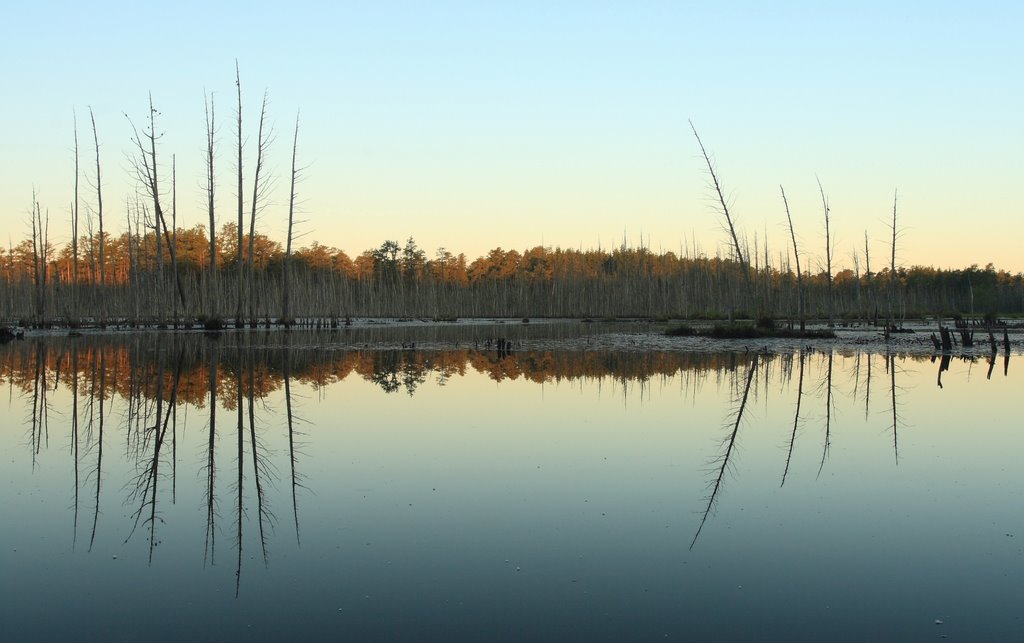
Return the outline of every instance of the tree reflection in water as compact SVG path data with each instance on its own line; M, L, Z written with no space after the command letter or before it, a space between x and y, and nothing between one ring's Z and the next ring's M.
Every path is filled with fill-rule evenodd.
M723 441L723 450L713 463L713 476L705 506L698 527L689 547L692 551L708 518L716 504L726 472L730 465L730 459L733 454L739 429L742 424L750 393L754 375L757 369L758 357L756 353L750 359L744 386L735 401L735 407L731 414L728 434Z
M899 463L899 362L929 358L890 354L815 352L626 352L510 349L482 341L466 342L453 351L393 347L382 350L335 348L297 333L242 333L208 336L200 334L58 337L10 343L0 349L0 368L12 394L23 395L28 448L34 472L38 456L50 448L51 421L58 416L66 433L72 491L72 547L78 543L83 503L92 504L89 551L95 546L100 529L109 446L121 451L132 469L123 502L131 521L124 540L143 538L151 564L161 543L160 531L169 510L177 504L179 464L188 463L188 452L179 453L180 420L191 406L206 423L194 467L202 489L204 565L217 566L220 533L230 528L236 592L241 591L245 548L255 541L265 565L270 563L275 521L270 492L283 482L289 488L279 502L289 502L296 544L301 546L300 507L306 486L302 468L306 441L297 412L295 385L321 390L351 377L372 383L386 393L404 392L411 397L430 380L440 386L473 370L495 381L518 380L540 383L587 381L646 386L656 378L678 378L685 399L709 383L731 392L732 405L722 418L725 434L711 463L707 493L701 504L690 548L694 547L722 499L726 475L738 476L735 457L744 421L754 400L780 394L792 408L792 421L786 420L781 486L800 468L797 440L810 422L807 412L823 403L821 454L815 457L819 476L826 465L835 435L835 401L845 385L834 378L834 363L852 364L852 399L863 399L865 419L870 416L873 362L881 357L888 377L889 426L894 454ZM221 525L220 499L233 496L231 526ZM939 387L952 356L937 356ZM67 397L71 408L51 412ZM1002 371L1007 375L1009 357L1006 353ZM989 378L996 359L989 360ZM275 454L271 442L281 445Z

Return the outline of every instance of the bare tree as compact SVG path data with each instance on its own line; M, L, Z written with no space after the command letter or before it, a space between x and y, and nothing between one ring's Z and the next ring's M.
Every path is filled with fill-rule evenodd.
M869 240L867 231L865 229L864 236L864 246L865 268L865 277L870 278L872 274L870 264L870 255Z
M752 288L748 261L739 242L733 219L729 211L727 202L725 197L713 163L702 142L692 122L688 121L700 148L708 169L712 185L716 195L719 206L726 223L725 228L731 238L734 251L744 276L749 295Z
M889 288L889 323L890 327L893 325L895 317L896 293L897 277L896 268L896 247L898 235L897 220L897 212L898 190L894 190L893 208L891 230L891 258Z
M299 129L299 113L296 117L291 164L286 250L284 265L284 281L282 289L282 322L287 326L291 325L290 297L291 267L294 217L296 194L296 184L299 177L299 170L296 166L297 150L297 140Z
M74 114L74 162L75 168L74 191L74 199L72 209L72 219L71 223L72 233L72 245L71 310L70 319L72 326L77 325L79 312L78 307L78 234L79 212L79 182L80 176L79 149L77 129L77 114Z
M831 327L833 321L833 295L832 262L832 241L830 233L830 208L820 180L816 177L822 202L825 226L825 249L827 281L827 308L828 322Z
M169 243L171 259L172 271L179 286L179 293L181 288L180 281L180 276L177 267L176 253L177 241L176 208L176 156L172 154L172 192L171 215L172 220L171 233L171 238ZM174 326L176 327L179 319L177 301L173 307L172 317ZM181 298L183 304L183 295Z
M127 199L126 200L127 238L128 243L129 283L134 284L138 284L139 280L138 272L139 268L138 263L135 259L136 253L135 248L138 244L137 233L133 235L132 221L131 217L132 209ZM132 296L132 315L134 319L138 319L138 288L133 287L131 290ZM138 209L135 209L136 219L136 226L138 226Z
M204 102L206 121L207 144L205 157L207 178L205 191L207 198L209 225L209 273L207 279L206 307L208 316L212 318L217 315L217 308L216 285L217 281L216 250L216 228L214 202L215 198L215 119L215 108L212 92L208 97L204 95Z
M237 134L237 253L236 257L237 283L235 319L235 328L241 328L243 324L242 315L244 280L244 275L242 259L243 251L244 200L243 189L243 148L242 125L242 105L239 64L236 58L236 74L237 102L236 124Z
M870 316L875 324L877 321L877 314L875 298L873 294L873 288L871 284L872 275L870 259L870 251L868 234L865 229L864 236L864 246L865 268L864 278L865 284L865 289L867 290L868 304L871 308L868 312L869 318Z
M93 111L90 105L89 110L93 133L95 154L96 172L95 184L97 195L97 210L99 241L98 247L99 279L100 291L106 285L105 272L105 241L103 215L102 184L100 158L97 129ZM107 310L107 298L100 293L100 325L105 326Z
M857 247L854 246L851 251L851 259L854 270L854 282L856 306L858 312L862 310L861 285L860 259Z
M44 219L35 189L33 189L31 212L33 259L33 284L35 299L35 316L37 325L43 325L45 314L45 292L47 276L48 259L47 255L48 217L48 210Z
M248 274L248 283L249 315L250 325L256 325L256 313L255 302L256 298L255 285L254 257L255 247L255 226L256 216L265 203L270 185L269 175L264 172L264 163L266 154L273 137L272 128L265 127L268 94L265 90L262 102L258 128L256 165L254 171L249 231Z
M797 277L798 318L801 331L805 330L804 305L804 298L802 276L802 272L800 264L797 242L789 208L787 199L783 188L780 184L780 189L784 205L794 253L796 267Z
M153 201L154 215L154 222L158 239L162 228L163 239L168 247L173 269L176 265L176 254L175 245L170 235L160 200L161 194L158 171L158 159L156 143L160 136L155 129L155 118L157 111L153 106L151 93L149 99L149 128L143 130L141 135L130 118L126 116L133 129L133 142L138 148L138 156L133 159L133 166L138 179L147 195ZM176 271L174 276L179 302L183 309L187 309L183 287L180 275ZM158 244L158 256L160 256Z

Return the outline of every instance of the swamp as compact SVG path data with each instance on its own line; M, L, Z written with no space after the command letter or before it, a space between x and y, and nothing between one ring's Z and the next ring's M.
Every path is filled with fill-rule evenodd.
M658 323L515 319L451 323L361 321L332 330L113 331L38 332L0 346L0 453L0 577L4 586L0 634L5 640L193 640L316 639L342 633L355 640L560 640L742 639L841 640L962 638L1005 641L1020 632L1024 591L1024 485L1018 472L1022 440L1014 404L1021 337L937 350L925 331L883 338L878 328L840 329L835 340L736 340L668 335Z

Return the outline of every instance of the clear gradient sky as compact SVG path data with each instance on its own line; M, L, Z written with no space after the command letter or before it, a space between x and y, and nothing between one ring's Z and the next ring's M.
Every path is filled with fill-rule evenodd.
M776 257L788 243L779 185L785 186L807 266L819 266L825 243L816 175L829 195L838 262L846 266L870 236L873 270L885 262L894 189L899 189L899 263L955 267L977 264L1024 272L1024 4L1017 2L452 2L209 2L73 2L8 0L0 9L0 63L3 67L0 109L0 231L15 242L29 234L28 213L34 186L51 219L51 241L68 241L73 175L73 114L77 111L84 172L92 178L88 106L94 109L99 132L108 227L123 232L126 196L132 193L128 116L145 119L149 91L159 111L164 161L177 157L179 219L186 227L203 222L204 90L215 93L219 123L219 218L227 222L233 215L234 63L241 64L248 166L252 165L260 97L269 90L269 116L277 134L268 162L278 183L259 226L274 238L284 240L291 130L301 108L300 163L309 165L301 188L304 239L340 247L353 256L388 239L414 238L431 256L440 245L474 258L491 248L580 247L647 244L657 252L695 243L706 253L728 252L689 119L714 155L742 234L768 238ZM83 182L83 202L94 200Z

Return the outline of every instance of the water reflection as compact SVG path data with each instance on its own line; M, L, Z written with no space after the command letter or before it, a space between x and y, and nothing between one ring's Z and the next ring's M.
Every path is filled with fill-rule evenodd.
M845 418L836 412L839 397L862 406L866 423L879 411L886 416L895 466L900 464L901 378L907 364L937 363L939 389L953 359L973 364L978 358L800 350L794 353L752 352L706 353L533 350L476 339L453 351L418 348L342 349L304 340L300 334L238 334L213 337L198 335L54 338L13 343L0 350L0 371L12 394L25 402L26 449L35 473L40 455L63 447L51 435L67 436L70 472L72 548L78 546L80 531L88 529L88 550L92 552L105 515L126 514L126 525L112 517L112 531L126 543L143 540L149 565L158 558L173 516L179 516L179 480L183 464L189 489L196 480L202 498L189 497L185 504L202 506L203 564L215 568L225 554L220 536L227 534L236 596L241 594L247 561L271 565L274 531L283 515L297 547L304 543L300 507L311 492L304 471L317 441L298 428L306 425L293 390L296 384L318 392L350 379L371 383L386 394L413 397L430 383L443 388L454 379L477 375L499 382L612 384L642 392L656 383L673 383L684 401L709 388L720 392L721 407L714 412L722 429L705 447L706 487L679 490L679 504L693 507L692 551L708 529L726 495L727 482L745 475L737 459L751 413L783 407L785 418L778 421L782 442L774 470L781 489L798 470L819 479L829 471L835 443L843 438ZM879 360L886 375L885 409L872 409L873 376ZM816 445L813 465L800 457L803 440ZM120 491L120 508L104 493L108 482ZM987 377L992 378L995 353L989 358ZM1002 372L1007 377L1009 353L1005 354Z
M690 544L690 550L694 547L706 522L714 507L730 464L730 458L736 444L737 435L743 420L744 412L747 406L755 373L757 369L758 357L755 353L750 358L745 381L742 390L736 398L734 409L729 423L731 427L727 436L723 441L723 451L715 460L714 473L705 507L696 532Z

